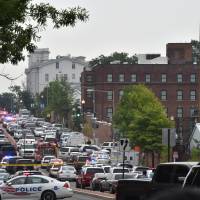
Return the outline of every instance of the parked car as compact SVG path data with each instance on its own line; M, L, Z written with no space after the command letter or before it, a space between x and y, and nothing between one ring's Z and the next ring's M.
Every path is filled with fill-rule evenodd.
M54 165L50 168L49 172L49 176L52 177L56 178L58 175L59 170L60 171L61 166L59 165Z
M62 180L75 181L76 179L76 170L73 166L69 165L63 165L65 166L61 166L58 172L57 177L58 180Z
M54 156L44 156L41 162L41 167L43 168L47 168L47 164L49 164L51 159L56 159L56 157Z
M171 189L179 189L182 187L183 179L181 178L186 177L186 176L191 168L193 166L198 164L198 162L175 162L171 163L162 163L158 165L156 169L152 178L141 179L119 180L118 183L117 187L116 200L137 199L141 199L145 200L151 198L158 193Z
M108 176L104 173L96 173L94 176L94 177L91 182L91 188L93 191L98 190L100 190L100 183L101 181L106 179L107 177Z
M99 187L101 188L99 189L101 192L108 191L112 194L114 194L116 192L116 188L117 186L118 180L123 179L123 174L121 173L115 173L117 174L112 174L112 175L111 179L105 179L101 181ZM136 176L136 174L125 173L124 175L124 179L134 179Z
M103 168L99 167L83 167L80 174L76 177L76 186L77 188L81 187L82 188L89 187L93 178L96 173L104 173L104 172Z

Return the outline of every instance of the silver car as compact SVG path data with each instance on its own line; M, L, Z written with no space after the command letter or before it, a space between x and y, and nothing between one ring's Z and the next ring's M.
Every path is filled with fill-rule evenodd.
M68 165L66 166L61 166L61 167L58 172L57 177L58 180L63 180L74 181L76 178L76 169L72 166Z

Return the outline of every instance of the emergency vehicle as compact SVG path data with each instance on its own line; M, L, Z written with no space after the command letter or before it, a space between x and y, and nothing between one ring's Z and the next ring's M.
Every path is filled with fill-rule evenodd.
M66 198L74 196L73 195L73 191L70 187L70 185L68 181L64 182L61 182L55 179L46 176L40 175L33 175L25 174L27 175L23 175L15 177L0 185L0 197L2 200L7 199L5 200L12 199L21 199L19 200L26 199L32 199L45 200L47 199L54 200L62 198Z
M50 142L38 141L37 145L36 143L35 154L35 159L36 163L41 163L41 161L44 156L53 156L57 157L58 155L58 147L56 143Z

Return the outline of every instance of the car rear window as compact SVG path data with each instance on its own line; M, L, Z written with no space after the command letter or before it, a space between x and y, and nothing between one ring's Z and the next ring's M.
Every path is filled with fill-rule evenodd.
M114 168L113 173L123 173L123 168L119 169L115 169ZM124 169L124 172L127 173L130 171L128 169Z
M90 174L100 173L104 173L104 172L103 168L88 168L86 171L86 173L92 173Z

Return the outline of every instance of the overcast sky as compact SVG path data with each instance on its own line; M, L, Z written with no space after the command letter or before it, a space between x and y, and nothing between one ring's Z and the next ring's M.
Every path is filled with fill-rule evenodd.
M86 8L89 12L90 18L86 23L78 22L74 28L64 28L57 30L52 30L52 25L50 24L46 31L41 33L42 38L37 44L38 48L50 48L50 58L55 58L56 55L65 55L70 54L73 56L85 56L87 60L97 57L102 54L109 55L115 51L122 52L126 52L130 55L137 53L160 53L165 56L165 49L166 43L173 42L190 42L191 39L199 39L199 34L200 14L199 10L200 6L200 0L34 0L34 2L42 2L49 3L58 8L64 8L78 6ZM27 68L27 58L26 61L21 63L17 66L13 66L8 64L0 65L0 72L9 73L12 77L24 74L17 80L12 83L20 85L25 81L24 69ZM7 91L11 83L11 82L1 77L0 78L0 93Z

